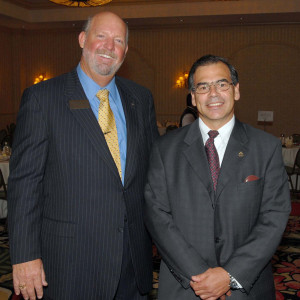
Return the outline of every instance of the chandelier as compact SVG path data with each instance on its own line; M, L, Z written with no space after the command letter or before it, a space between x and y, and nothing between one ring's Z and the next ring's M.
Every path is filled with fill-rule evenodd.
M75 0L77 1L69 0L48 0L57 4L74 7L84 7L99 6L110 2L113 0Z

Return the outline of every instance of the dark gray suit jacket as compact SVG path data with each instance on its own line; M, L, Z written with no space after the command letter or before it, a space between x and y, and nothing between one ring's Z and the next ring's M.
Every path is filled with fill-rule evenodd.
M150 91L128 80L116 77L116 83L122 100L127 126L127 153L125 182L123 187L117 169L106 143L104 136L90 107L75 70L29 88L24 92L18 116L10 167L10 176L8 185L9 219L9 231L12 263L14 264L41 258L44 264L46 276L49 285L45 290L45 294L53 299L112 299L118 285L122 260L124 220L127 216L130 239L130 249L138 286L141 292L146 293L151 289L152 278L151 241L143 223L142 209L144 201L144 188L151 144L158 134L157 130L152 96Z
M245 293L235 290L229 299L262 299L266 300L275 299L275 293L271 267L269 262L279 243L287 222L290 210L290 202L287 175L283 165L280 141L271 135L236 120L235 125L226 149L220 172L216 193L214 192L207 159L198 121L188 126L169 133L154 144L149 167L148 180L145 191L145 216L146 224L163 258L159 283L159 300L185 300L197 298L189 285L191 276L205 272L209 267L221 266L237 279L245 289ZM250 175L258 176L258 180L245 183L245 179Z

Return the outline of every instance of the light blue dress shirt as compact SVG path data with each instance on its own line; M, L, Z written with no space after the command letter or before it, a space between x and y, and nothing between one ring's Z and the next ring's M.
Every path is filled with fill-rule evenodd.
M119 92L115 83L115 76L112 80L107 86L103 87L100 86L88 76L84 72L81 68L80 64L78 64L77 69L78 76L91 107L94 114L98 122L98 112L100 101L96 96L97 92L101 89L105 89L109 90L109 100L110 106L114 115L115 120L117 129L118 140L120 153L121 164L122 174L122 182L124 185L124 179L126 163L127 145L127 136L126 121L121 99Z

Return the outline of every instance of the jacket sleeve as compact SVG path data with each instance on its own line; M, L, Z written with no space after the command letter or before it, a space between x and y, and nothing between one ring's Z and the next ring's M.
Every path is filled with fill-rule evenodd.
M185 240L184 236L177 227L173 220L172 211L169 200L164 168L157 143L155 143L150 157L150 165L148 173L148 180L145 189L145 223L164 261L173 275L181 284L186 289L190 287L191 276L201 273L206 271L209 267L196 250Z
M287 223L291 207L290 202L290 198L286 172L283 164L281 146L279 142L269 159L265 173L260 210L255 224L244 243L233 252L229 259L223 267L233 276L238 280L248 294L264 268L269 262L279 244Z
M24 93L21 102L14 138L12 154L10 161L10 174L8 182L8 218L10 242L10 251L12 264L20 263L36 259L41 257L40 241L41 219L43 204L43 178L45 163L47 156L48 143L46 125L36 97L30 89L26 89Z

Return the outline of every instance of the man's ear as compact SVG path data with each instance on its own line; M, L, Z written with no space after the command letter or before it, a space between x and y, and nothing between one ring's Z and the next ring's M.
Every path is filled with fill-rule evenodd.
M193 92L191 92L192 105L195 107L197 106L196 103L195 97L195 93Z
M79 35L78 40L79 40L79 44L82 49L84 48L85 41L86 39L86 34L83 30Z
M240 99L239 83L237 83L235 87L234 85L234 100L237 101Z

